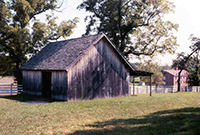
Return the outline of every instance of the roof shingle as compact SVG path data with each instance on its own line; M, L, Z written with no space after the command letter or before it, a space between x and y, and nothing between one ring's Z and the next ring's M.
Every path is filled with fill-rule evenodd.
M64 40L65 41L52 42L48 44L39 52L29 60L29 61L22 65L21 69L24 70L66 70L75 59L86 52L89 47L93 45L94 42L98 40L102 35L103 34L99 34L91 36L78 38L74 39Z

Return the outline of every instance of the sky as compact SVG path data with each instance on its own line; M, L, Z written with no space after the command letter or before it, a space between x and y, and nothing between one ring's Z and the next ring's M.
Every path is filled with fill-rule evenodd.
M180 46L177 48L176 53L181 52L185 52L189 53L192 51L188 48L191 44L189 37L192 34L194 34L194 36L199 37L200 35L200 20L199 16L200 8L199 9L200 1L198 0L169 0L175 3L175 13L169 14L166 17L166 19L170 20L172 22L179 24L179 28L177 34L176 32L177 37L177 41ZM172 63L172 59L176 59L176 55L172 55L166 54L163 58L162 56L163 61L161 61L161 64L166 64L166 63L170 64Z
M165 20L170 20L171 22L179 24L179 28L177 33L174 34L177 35L177 41L180 46L177 48L176 53L181 52L185 52L189 53L190 51L189 47L191 44L189 40L188 40L190 35L193 34L197 37L200 35L200 19L199 14L200 10L199 6L200 4L200 0L168 0L175 3L175 13L171 13L165 16ZM55 14L59 19L59 21L65 20L72 19L75 17L80 17L80 22L76 25L78 26L74 29L74 33L67 39L72 38L81 37L85 32L85 28L86 24L84 21L85 16L89 14L84 11L85 10L78 10L77 7L82 1L83 0L65 0L65 1L61 9L63 9L62 12L55 12ZM167 65L165 64L171 65L172 63L172 59L176 59L176 55L166 54L167 55L157 57L156 60L158 62L162 65Z

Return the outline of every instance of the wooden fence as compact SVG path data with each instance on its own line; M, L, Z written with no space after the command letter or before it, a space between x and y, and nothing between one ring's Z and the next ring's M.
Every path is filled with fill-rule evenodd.
M22 85L6 84L0 84L0 96L16 95L22 93L23 89L23 86ZM152 93L172 93L177 91L177 86L152 86ZM135 86L135 89L134 94L141 94L150 93L150 86ZM200 92L200 86L189 86L185 87L181 87L181 91L198 92ZM130 86L130 94L133 95L133 86Z
M177 86L152 86L152 93L170 93L177 92ZM150 93L150 86L135 86L135 91L133 92L133 86L130 86L130 93L132 96L134 92L134 94L141 94ZM182 87L181 86L181 91L185 91L196 92L200 92L200 86L190 86L184 87L186 86Z
M15 95L20 94L23 90L23 86L21 85L7 84L0 84L0 96L4 96Z

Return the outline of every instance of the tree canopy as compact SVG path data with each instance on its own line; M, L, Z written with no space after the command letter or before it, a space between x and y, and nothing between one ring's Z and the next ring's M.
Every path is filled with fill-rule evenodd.
M72 31L76 26L77 21L78 23L78 18L74 18L73 20L64 21L59 24L61 25L56 25L56 18L51 15L46 16L47 23L43 23L38 20L36 16L49 10L53 10L57 7L56 0L9 0L11 1L5 0L0 0L0 64L0 74L6 74L11 71L14 71L14 74L20 84L21 82L21 74L19 69L22 64L27 60L27 55L35 53L51 40L56 40L61 37L65 37L70 35L74 31ZM31 26L31 20L34 23Z
M159 86L164 84L163 77L163 73L162 75L161 71L163 67L161 66L158 65L160 64L153 62L151 61L153 60L148 60L146 61L142 63L142 62L137 65L137 70L141 70L149 72L153 72L154 74L152 77L152 84L157 85ZM141 81L146 82L144 83L149 84L149 77L141 77Z
M177 46L176 38L173 33L174 31L178 29L178 25L173 23L169 21L164 21L163 16L168 13L173 12L174 7L173 3L166 0L106 0L84 0L78 7L78 9L84 9L92 14L84 18L89 21L89 22L86 28L86 36L92 32L103 32L108 35L111 40L122 53L126 56L133 54L138 56L143 55L149 56L158 53L162 54L167 52L173 54Z

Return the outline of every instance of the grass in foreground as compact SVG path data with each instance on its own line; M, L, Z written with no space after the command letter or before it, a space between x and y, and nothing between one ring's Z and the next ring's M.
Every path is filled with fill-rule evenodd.
M30 104L19 102L19 100L27 101L31 97L24 97L16 96L9 98L0 98L0 134L64 134L77 135L84 134L82 135L91 134L109 134L111 135L116 134L120 135L125 134L183 134L200 134L200 93L192 93L189 92L185 93L159 94L155 94L151 97L146 94L141 94L137 96L127 97L123 97L108 99L99 99L82 101L66 102L55 102L47 104Z

